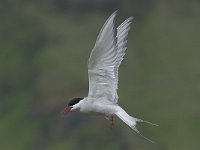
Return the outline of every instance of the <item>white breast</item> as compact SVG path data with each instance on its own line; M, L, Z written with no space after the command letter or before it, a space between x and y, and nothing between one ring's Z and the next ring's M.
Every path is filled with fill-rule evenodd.
M101 114L106 116L110 116L114 115L116 111L116 107L117 107L119 106L114 104L107 102L109 103L101 103L103 102L98 100L91 102L90 100L86 99L85 99L81 102L79 111L85 113L96 114L101 115Z

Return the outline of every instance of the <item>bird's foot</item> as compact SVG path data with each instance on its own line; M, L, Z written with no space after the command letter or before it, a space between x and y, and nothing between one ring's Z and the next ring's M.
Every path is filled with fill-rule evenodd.
M111 116L109 119L110 124L110 128L113 129L115 124L114 123L114 116Z

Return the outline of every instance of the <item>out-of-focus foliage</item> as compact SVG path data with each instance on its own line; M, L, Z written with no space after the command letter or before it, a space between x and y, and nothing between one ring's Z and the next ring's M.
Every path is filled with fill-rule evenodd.
M75 0L25 1L21 0L16 1L2 0L0 4L0 120L0 150L25 150L29 149L48 150L80 149L84 150L97 149L117 150L121 149L168 150L186 150L190 149L194 150L200 147L199 141L200 125L200 71L199 67L200 61L200 22L199 18L200 10L200 3L196 1L163 1L148 0L136 1L127 0L121 1L107 0L89 0L85 1ZM115 129L110 130L105 119L98 117L90 117L76 113L71 114L64 119L60 113L70 98L78 96L86 96L88 91L87 68L87 59L101 27L107 18L115 9L119 10L117 24L132 14L135 18L128 40L128 48L126 57L120 68L119 103L133 116L159 124L159 127L152 127L145 124L139 124L140 131L149 138L154 140L157 144L152 144L140 137L119 120L117 120Z

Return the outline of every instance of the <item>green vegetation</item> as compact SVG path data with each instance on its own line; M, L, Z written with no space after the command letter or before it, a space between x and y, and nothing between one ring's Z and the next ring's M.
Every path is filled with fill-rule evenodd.
M200 61L200 22L199 18L200 10L200 3L196 1L164 1L158 2L152 0L150 9L144 9L147 4L139 4L144 10L143 14L139 9L131 10L132 2L127 0L119 3L118 23L130 14L136 16L128 40L128 48L126 57L120 68L119 102L131 115L160 125L159 128L145 124L138 125L142 134L157 142L152 144L142 138L117 119L115 129L109 129L108 123L104 118L89 117L76 113L63 118L60 113L70 98L78 96L87 96L88 84L86 65L89 54L95 42L98 33L104 22L111 13L102 11L65 9L54 4L52 0L48 2L32 1L26 2L21 0L17 2L5 1L0 2L0 16L1 20L0 27L0 150L25 150L29 149L48 150L80 149L85 150L101 149L112 150L128 149L161 150L195 150L199 148L200 128L200 71L199 67ZM134 2L134 8L138 4Z

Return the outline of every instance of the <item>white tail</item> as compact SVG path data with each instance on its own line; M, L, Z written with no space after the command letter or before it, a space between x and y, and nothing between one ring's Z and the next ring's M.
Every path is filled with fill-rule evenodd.
M153 141L142 135L136 127L137 122L144 122L152 125L159 126L150 122L146 121L136 118L133 117L129 115L120 107L118 107L118 111L116 113L117 116L130 127L141 136L147 140L153 143L154 143Z

